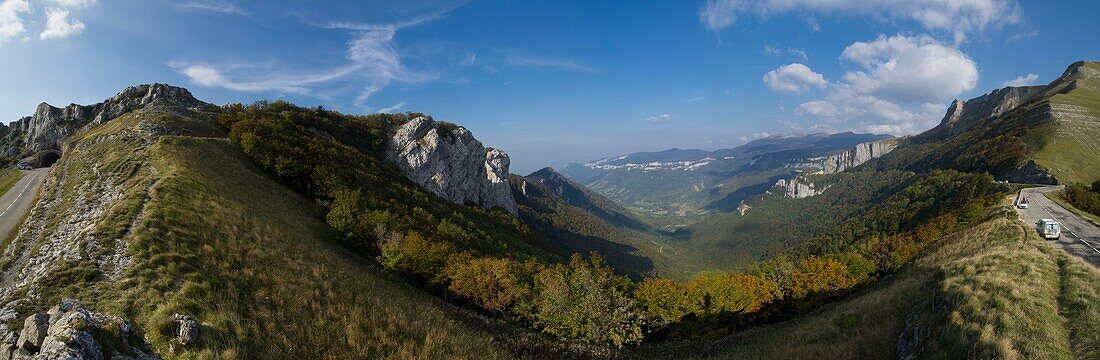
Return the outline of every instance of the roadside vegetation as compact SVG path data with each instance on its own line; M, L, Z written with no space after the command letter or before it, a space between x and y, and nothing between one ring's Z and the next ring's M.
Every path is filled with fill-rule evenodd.
M21 179L23 175L22 171L20 171L13 167L9 167L0 171L0 195L6 194L9 190L13 188L16 183Z
M1064 189L1053 194L1052 199L1062 205L1070 205L1067 208L1081 214L1094 223L1100 224L1100 180L1089 186L1078 184L1070 184Z

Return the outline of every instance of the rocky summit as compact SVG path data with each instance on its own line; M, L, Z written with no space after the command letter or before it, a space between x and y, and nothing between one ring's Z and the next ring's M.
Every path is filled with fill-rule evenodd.
M387 156L394 161L408 178L432 193L457 204L475 204L487 209L501 208L514 215L519 213L508 180L510 161L506 152L493 148L486 149L466 128L448 123L435 121L425 117L417 117L399 127L394 133L388 146Z
M0 131L3 135L3 143L8 145L2 149L2 155L8 157L18 157L30 155L43 151L60 149L62 139L95 127L131 111L156 102L169 102L188 108L200 107L208 104L194 98L188 89L162 84L144 84L126 88L113 97L101 103L90 105L71 104L63 108L54 107L46 103L41 103L33 115L18 120L7 126L0 125Z

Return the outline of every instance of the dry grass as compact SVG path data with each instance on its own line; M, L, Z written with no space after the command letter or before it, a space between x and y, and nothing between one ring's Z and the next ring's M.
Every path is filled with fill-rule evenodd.
M150 150L159 178L153 188L146 219L138 226L133 251L136 260L130 281L120 283L123 309L141 321L156 348L166 352L170 346L170 316L176 312L190 314L203 321L204 344L174 355L191 358L320 358L339 359L369 357L421 358L464 357L493 358L507 356L493 346L486 335L447 318L441 302L372 267L370 261L349 252L334 243L334 235L321 220L309 200L265 177L232 145L223 139L164 137Z
M68 178L57 186L66 199L95 194L79 194L76 185L121 173L122 197L96 221L91 238L105 245L121 237L133 262L117 279L107 275L92 261L83 259L63 264L51 273L51 279L61 286L43 287L39 307L47 307L61 297L77 298L97 310L124 316L134 322L157 352L169 358L347 359L352 358L511 358L508 347L492 340L502 324L480 324L465 313L373 266L373 262L336 244L338 237L323 221L316 204L269 178L205 121L171 116L155 118L156 122L195 136L159 136L150 144L119 134L158 113L144 113L124 116L81 136L82 150L67 155ZM202 322L202 340L198 345L183 350L174 341L172 313L192 315ZM56 227L57 220L47 220L47 230Z

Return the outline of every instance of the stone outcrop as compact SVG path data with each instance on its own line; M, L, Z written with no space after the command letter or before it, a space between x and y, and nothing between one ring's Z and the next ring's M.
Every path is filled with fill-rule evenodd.
M871 160L885 155L895 149L898 145L898 138L891 138L878 141L857 144L854 148L837 154L825 157L822 161L822 172L826 174L838 173L854 167L858 166Z
M487 149L466 128L452 124L434 121L425 117L417 117L399 127L393 135L388 145L387 156L394 161L408 178L432 193L457 204L474 204L487 209L499 207L517 216L518 209L508 181L510 161L507 154L498 149L491 148Z
M0 346L0 360L59 359L86 360L117 359L160 359L156 355L147 351L147 346L139 340L140 336L134 332L134 327L122 318L89 311L78 300L64 299L45 314L32 314L26 318L23 330L19 333L12 332L7 334ZM106 347L93 334L110 337L110 348ZM132 341L140 342L132 345Z
M780 179L775 185L776 188L781 188L785 197L800 199L815 196L823 192L826 189L818 189L816 185L807 178L802 176L797 176L791 179Z
M8 157L20 157L35 154L45 150L60 149L61 140L87 130L111 120L131 111L156 102L168 102L188 108L195 108L209 105L194 98L187 89L163 84L146 84L126 88L113 97L101 103L86 106L73 104L63 108L54 107L46 103L40 104L33 115L18 120L5 127L0 124L0 134L4 135L0 143L5 144L1 154Z
M181 347L190 347L198 342L200 334L200 327L198 322L194 317L178 314L172 314L177 328L176 335L176 340Z
M998 180L1007 181L1011 183L1030 184L1059 185L1059 181L1045 168L1037 164L1032 160L1029 161L1010 170L1006 173L998 177Z
M929 133L942 137L948 137L960 134L979 122L987 118L1001 115L1015 108L1045 88L1044 86L1027 86L1023 87L1007 87L996 90L988 94L969 100L958 100L953 101L940 124Z

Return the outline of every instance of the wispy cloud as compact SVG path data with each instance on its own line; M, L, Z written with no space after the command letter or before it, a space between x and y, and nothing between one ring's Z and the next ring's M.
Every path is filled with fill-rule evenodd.
M808 58L806 51L802 49L787 47L789 48L781 48L770 45L765 45L764 49L766 54L779 57L791 57L803 60L807 60Z
M511 50L507 51L503 51L504 55L501 61L507 65L519 67L545 68L587 73L597 73L601 70L577 62L572 60L537 55L519 51Z
M1022 18L1021 11L1016 0L911 0L907 1L887 0L707 0L699 10L698 16L703 25L712 30L720 30L733 25L741 14L757 14L763 17L784 13L813 14L838 14L864 16L871 18L907 20L919 24L928 31L942 31L952 35L956 43L964 42L970 33L984 30L988 28L1020 23ZM819 29L815 20L809 24L812 31Z
M201 1L197 0L193 1L177 2L172 5L177 11L208 12L231 15L250 16L250 12L247 11L234 4L227 1L209 0L205 0Z
M672 119L672 115L665 113L667 114L661 114L648 117L647 118L646 120L650 122L663 122L668 121Z
M446 12L439 12L389 24L367 24L340 22L314 25L321 28L348 31L354 36L347 44L345 64L325 69L299 71L281 66L259 66L262 71L256 71L256 65L226 65L218 66L202 63L175 61L168 64L196 84L209 87L219 87L236 91L251 92L273 91L301 95L316 95L316 85L338 82L350 82L358 85L359 91L355 101L358 106L364 107L367 100L393 82L418 83L434 80L435 76L410 70L403 64L400 54L393 44L394 38L398 31L442 18Z
M403 101L393 105L377 110L378 113L386 113L388 114L393 113L403 108L406 104L407 103Z

